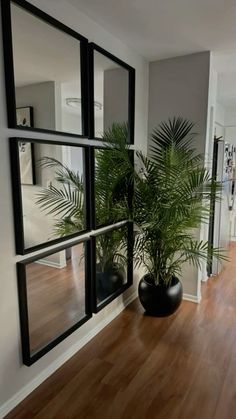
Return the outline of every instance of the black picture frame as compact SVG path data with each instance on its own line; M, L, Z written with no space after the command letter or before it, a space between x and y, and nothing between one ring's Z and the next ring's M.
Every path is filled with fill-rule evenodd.
M114 225L116 223L122 222L126 220L122 219L114 221L109 221L109 220L105 223L97 223L96 218L96 199L95 201L96 192L95 175L96 177L95 160L95 156L96 150L100 150L109 151L109 147L99 146L91 146L90 149L90 165L89 163L90 169L90 196L91 198L90 205L91 227L93 230ZM130 214L130 218L133 218L133 205L134 185L133 181L129 184L128 193L128 203ZM135 152L133 149L129 149L130 158L133 168L134 166L134 156Z
M33 5L25 0L1 0L2 27L3 45L5 76L6 95L7 107L8 128L38 132L59 135L63 135L80 138L88 138L88 105L89 101L88 96L88 40L83 36ZM81 88L82 134L38 128L34 127L21 127L17 125L16 112L16 101L15 86L14 67L13 48L11 14L11 4L17 5L33 15L59 30L74 38L80 42L80 66Z
M88 44L88 51L89 73L89 138L101 141L101 138L95 136L94 110L94 53L95 51L98 52L127 70L129 76L128 83L129 81L128 96L128 144L134 144L134 135L135 113L135 69L120 59L96 44L92 42Z
M103 309L115 299L120 295L124 293L127 289L133 285L133 252L134 234L133 221L127 221L119 225L114 225L102 232L97 232L91 235L91 266L92 288L92 309L93 313L97 313ZM97 289L96 266L96 237L100 235L109 233L123 228L127 228L127 282L113 293L99 303L97 303Z
M18 296L19 300L20 327L21 331L21 341L23 362L26 366L30 366L51 350L80 327L92 317L91 294L91 253L90 248L91 244L89 238L85 238L77 241L30 258L17 263ZM45 346L33 354L31 354L30 347L29 324L28 310L27 293L27 289L26 266L31 263L37 262L38 260L58 252L80 244L81 243L85 243L85 312L85 316L72 326Z
M11 172L12 193L13 201L14 224L15 236L15 246L16 254L25 255L34 251L41 250L47 247L81 236L91 230L91 220L90 209L91 201L90 192L91 188L90 171L90 161L89 146L81 144L59 141L42 140L38 139L13 137L9 141L10 152ZM27 248L25 246L23 210L21 184L21 178L19 158L18 145L22 141L34 144L46 144L63 146L80 147L83 151L84 184L85 216L85 228L82 230L67 236L53 239L49 241Z

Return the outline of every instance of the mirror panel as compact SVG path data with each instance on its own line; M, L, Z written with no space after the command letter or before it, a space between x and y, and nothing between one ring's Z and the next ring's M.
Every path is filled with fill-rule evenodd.
M22 324L23 331L28 337L28 339L23 338L22 342L25 361L29 363L33 360L39 358L41 353L53 346L73 331L86 320L91 313L88 312L88 300L86 280L86 249L87 243L82 242L71 247L52 253L47 253L41 256L40 259L35 258L29 262L23 262L18 264L18 275L21 319L27 318L27 323ZM26 304L24 304L24 294L26 298Z
M96 148L94 154L94 173L95 209L95 226L96 228L107 225L112 224L132 218L132 206L133 184L133 166L134 154L132 150L128 150L128 159L124 158L123 150L116 149Z
M84 106L82 107L82 101L84 104L84 93L82 77L82 71L84 48L85 41L77 34L71 37L70 29L59 23L57 27L54 19L39 10L39 17L37 13L38 9L28 5L32 12L10 1L12 36L12 48L14 72L16 127L28 129L46 130L52 132L63 132L80 136L85 135L83 128Z
M92 44L91 45L93 55L92 59L93 65L93 122L94 131L91 136L98 138L113 139L114 131L112 130L114 126L125 126L128 128L127 133L127 143L133 143L134 106L134 70L128 65L105 51L99 47Z
M94 266L94 299L93 303L94 311L96 312L100 310L109 303L131 285L132 285L132 256L133 228L132 223L127 223L122 226L97 235L93 239L93 243L92 247L94 254L92 259Z
M85 168L85 151L82 147L53 142L26 140L22 139L11 140L13 193L15 212L16 236L17 252L23 254L76 235L86 230Z

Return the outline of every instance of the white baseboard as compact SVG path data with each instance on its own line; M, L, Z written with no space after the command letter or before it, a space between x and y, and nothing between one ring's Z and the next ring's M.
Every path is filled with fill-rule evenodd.
M137 291L136 291L131 295L117 307L88 333L81 339L72 346L64 353L58 358L48 367L44 370L36 377L0 407L0 418L2 419L44 381L66 362L68 360L84 346L94 337L107 325L125 309L138 295Z
M50 267L54 268L61 269L67 266L65 265L67 264L63 264L63 265L59 263L55 262L49 261L46 259L39 259L41 260L37 260L35 263Z
M195 303L199 304L201 300L201 296L199 297L198 297L194 295L184 293L183 296L183 300L189 301Z

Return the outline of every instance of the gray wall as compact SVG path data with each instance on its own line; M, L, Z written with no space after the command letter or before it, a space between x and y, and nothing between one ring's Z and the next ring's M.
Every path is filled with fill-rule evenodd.
M154 62L150 63L149 84L149 120L148 124L149 134L162 121L175 116L180 116L192 120L196 125L195 130L198 134L195 146L200 153L205 153L208 107L209 82L210 70L210 52L203 52L201 53L193 54ZM199 284L199 274L198 270L186 264L183 271L183 279L184 293L199 298L199 293L200 289ZM150 152L151 141L149 137L148 150ZM196 232L196 236L200 238L200 230Z
M38 195L42 190L43 188L47 188L52 181L53 186L57 186L57 182L55 180L55 168L40 168L39 161L44 157L53 157L62 162L62 147L49 144L45 144L34 144L35 155L36 185L21 185L23 206L24 222L24 232L25 244L26 248L47 242L49 240L54 238L54 226L56 217L52 215L48 215L43 211L40 208L36 203Z
M149 76L150 80L149 89L149 120L148 124L149 134L162 121L174 116L180 116L192 120L196 125L196 130L199 134L197 139L196 146L199 152L205 153L208 96L210 59L210 52L203 52L194 54L163 60L150 63L150 72Z
M109 70L104 71L104 129L111 127L112 123L116 122L119 123L123 123L128 121L128 71L122 68L115 69Z
M39 128L55 130L55 83L51 81L48 82L38 83L16 88L16 106L18 107L33 106L34 116L34 127Z

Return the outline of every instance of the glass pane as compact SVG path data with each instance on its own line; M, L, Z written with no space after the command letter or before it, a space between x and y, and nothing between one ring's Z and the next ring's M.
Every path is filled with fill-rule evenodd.
M109 297L120 290L127 282L127 273L128 253L127 249L128 237L128 230L127 226L125 226L96 236L96 284L97 304L101 303Z
M25 249L49 242L60 237L64 237L81 231L85 229L84 177L83 154L83 148L63 145L42 143L32 143L24 140L18 142L20 169L24 233Z
M113 124L128 124L129 80L129 71L97 51L94 51L94 111L95 119L94 123L95 131L95 137L101 138L104 132L112 128Z
M130 214L129 201L131 191L132 171L132 158L130 152L130 163L125 160L123 154L117 150L96 149L95 154L95 204L96 226L115 223L116 222L128 219Z
M28 310L30 345L30 350L31 354L37 352L74 325L80 320L85 317L85 269L84 244L81 243L68 249L50 255L26 266L26 279Z
M16 5L11 4L12 21L13 51L15 82L17 125L34 127L40 129L46 129L56 131L62 131L77 134L82 134L81 110L81 90L80 67L80 42L74 38L47 23Z

